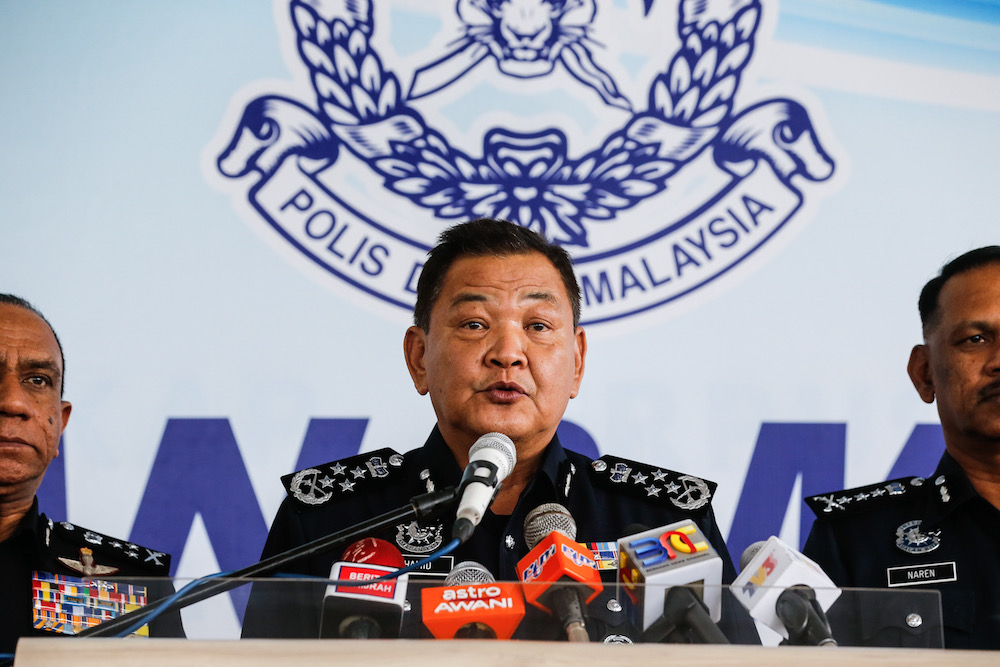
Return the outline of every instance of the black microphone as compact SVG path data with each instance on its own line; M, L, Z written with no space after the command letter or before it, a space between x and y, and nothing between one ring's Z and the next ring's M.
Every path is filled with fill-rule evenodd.
M464 472L459 488L461 498L452 530L452 537L463 543L469 539L501 486L501 482L510 474L516 463L516 449L511 439L500 433L487 433L479 438L469 450L469 462Z
M765 542L756 542L748 547L740 558L741 572L730 588L733 594L755 619L765 624L784 638L781 644L802 645L836 646L825 611L837 600L841 592L817 564L773 535Z

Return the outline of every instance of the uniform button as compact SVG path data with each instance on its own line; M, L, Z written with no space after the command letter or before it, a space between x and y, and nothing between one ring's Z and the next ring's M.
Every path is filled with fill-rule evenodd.
M515 539L510 535L505 536L505 545L509 551L515 549Z
M616 613L622 610L620 603L615 599L610 599L607 603L607 609L612 612Z
M597 472L602 472L606 470L607 466L606 462L600 460L596 460L592 462L593 469Z
M934 483L938 486L942 485L946 481L944 475L940 475L935 479Z
M914 628L919 628L922 624L922 618L919 614L915 613L911 613L906 616L906 623L909 627Z

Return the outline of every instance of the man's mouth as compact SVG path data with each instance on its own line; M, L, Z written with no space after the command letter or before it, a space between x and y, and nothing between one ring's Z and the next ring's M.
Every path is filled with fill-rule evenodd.
M501 382L491 383L484 391L494 400L502 402L512 402L526 395L526 391L519 384L510 382Z

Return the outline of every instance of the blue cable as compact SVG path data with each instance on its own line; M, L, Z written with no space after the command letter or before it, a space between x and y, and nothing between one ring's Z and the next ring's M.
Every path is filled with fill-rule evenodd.
M321 577L290 573L275 573L274 578L304 578L328 581L332 585L349 585L359 587L394 579L420 568L454 551L461 543L459 539L454 539L445 546L421 560L377 578L361 582L357 580L331 580ZM126 637L151 622L161 614L168 606L194 588L210 580L225 577L233 572L220 572L204 576L190 582L185 586L168 597L158 601L154 610L115 636L119 637Z
M167 606L171 604L189 591L207 581L228 576L232 572L220 572L201 577L190 582L179 590L167 597L158 601L154 610L132 625L116 634L115 636L120 638L125 637L135 632L144 625L150 623L163 613Z

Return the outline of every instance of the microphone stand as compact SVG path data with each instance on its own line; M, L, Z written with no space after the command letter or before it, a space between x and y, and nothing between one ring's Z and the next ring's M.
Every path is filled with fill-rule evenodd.
M458 501L458 491L454 486L412 497L409 504L350 527L270 557L239 570L224 578L210 579L172 602L164 608L164 612L180 609L213 596L233 589L248 583L245 579L270 575L289 563L303 557L319 554L387 528L403 520L428 518L436 515ZM97 625L84 629L75 636L81 637L108 636L127 628L149 615L160 607L161 603L152 603L146 606Z
M776 613L788 632L788 639L782 641L781 645L816 646L837 646L837 642L833 639L830 624L811 587L805 586L794 586L785 589L778 597L776 603Z
M642 633L642 642L694 643L713 644L729 644L728 640L715 623L710 620L704 601L687 586L674 586L665 591L665 601L662 615ZM696 641L692 641L686 630L691 630Z

